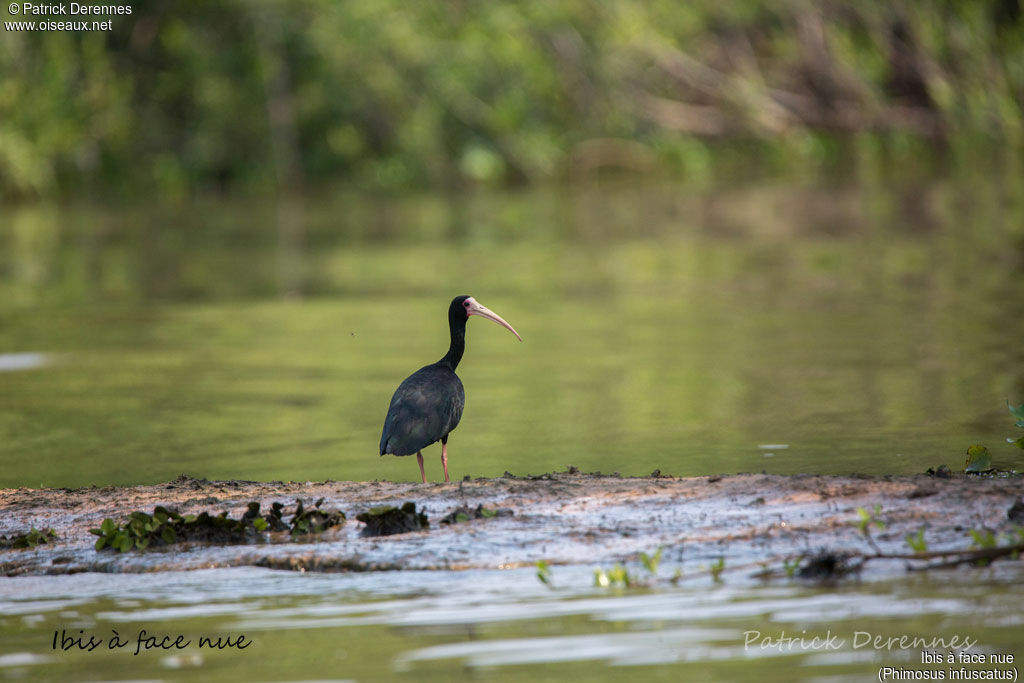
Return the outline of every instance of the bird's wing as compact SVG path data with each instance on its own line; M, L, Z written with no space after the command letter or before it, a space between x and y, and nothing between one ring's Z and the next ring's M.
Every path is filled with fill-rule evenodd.
M460 393L461 381L458 387L454 386L448 376L432 372L429 365L405 380L398 388L392 398L382 434L380 449L381 454L409 455L437 441L455 427L451 426L453 406L451 396ZM460 399L457 412L461 415L461 403ZM451 372L450 378L458 380Z

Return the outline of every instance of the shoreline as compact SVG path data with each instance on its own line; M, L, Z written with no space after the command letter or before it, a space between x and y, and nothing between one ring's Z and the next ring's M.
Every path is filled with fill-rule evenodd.
M546 562L552 565L619 563L664 547L663 566L679 567L685 576L720 561L728 569L756 564L776 568L789 558L815 552L859 552L910 553L906 538L923 528L930 552L969 548L972 529L1008 535L1020 526L1008 518L1008 511L1020 498L1020 475L1005 477L862 476L737 474L684 478L585 474L572 471L529 477L506 477L428 484L370 481L281 482L209 481L184 475L171 482L142 486L68 489L0 489L0 536L52 528L58 537L30 549L0 548L0 576L173 571L217 567L255 566L306 571L367 571L503 569ZM150 512L159 504L186 514L225 512L239 519L253 500L268 508L276 500L292 511L298 498L309 504L319 499L348 515L345 525L293 541L286 532L269 534L266 542L240 545L181 543L125 553L94 550L95 536L88 532L108 518L120 521L134 511ZM381 537L363 537L355 515L381 505L400 506L410 500L430 517L428 529ZM511 510L512 515L441 525L439 520L457 508L478 506ZM875 510L885 525L871 530L869 540L858 527L859 509ZM878 575L905 570L905 561L872 562L863 573Z

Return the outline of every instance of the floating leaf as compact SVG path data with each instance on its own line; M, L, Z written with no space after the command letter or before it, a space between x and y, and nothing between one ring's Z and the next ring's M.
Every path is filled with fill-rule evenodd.
M1018 422L1018 426L1024 427L1024 403L1016 407L1014 407L1007 399L1007 405L1010 412L1022 422Z
M967 459L965 465L965 472L976 473L986 472L992 469L991 456L987 448L982 445L972 445L967 450Z

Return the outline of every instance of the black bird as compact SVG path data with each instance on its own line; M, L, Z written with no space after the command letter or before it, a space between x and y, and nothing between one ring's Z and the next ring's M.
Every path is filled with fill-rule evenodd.
M422 368L404 380L393 395L383 429L380 445L380 456L389 453L400 457L416 453L423 484L426 480L421 449L440 440L442 444L441 458L446 483L449 479L447 464L447 440L450 433L459 424L465 403L465 395L462 382L454 372L465 351L465 329L469 317L475 315L489 319L507 328L521 341L521 337L504 319L480 304L470 296L458 296L451 302L448 313L451 341L447 354L437 362Z

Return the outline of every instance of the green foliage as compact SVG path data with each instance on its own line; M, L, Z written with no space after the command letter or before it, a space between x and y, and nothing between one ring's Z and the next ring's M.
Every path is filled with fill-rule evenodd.
M713 581L717 583L722 581L721 575L725 568L725 557L719 557L709 568Z
M657 575L658 568L664 547L659 547L653 555L649 555L646 553L641 552L640 557L641 561L646 569L653 575Z
M799 556L795 558L786 558L783 562L783 568L787 578L793 578L800 566L803 556Z
M984 445L977 444L969 447L967 451L967 458L965 464L965 472L978 474L993 471L992 456ZM1012 416L1016 418L1015 426L1024 428L1024 403L1015 407L1008 399L1007 406ZM1006 438L1007 442L1024 450L1024 437Z
M476 519L490 519L505 516L511 516L513 512L509 509L499 509L487 508L480 504L475 508L471 508L467 506L460 506L446 515L440 520L440 524L447 525L467 522Z
M314 503L314 508L305 508L302 501L298 499L296 510L290 523L290 533L293 538L299 536L310 534L319 534L331 527L344 525L346 518L344 513L335 509L320 509L325 499L321 498Z
M1024 428L1024 403L1021 404L1015 407L1007 400L1007 405L1010 412L1013 416L1017 418L1017 422L1015 424L1017 427Z
M275 502L266 516L260 516L260 504L255 501L249 503L245 514L239 519L231 519L226 511L213 515L206 511L184 515L163 506L156 506L152 515L139 511L132 512L124 523L120 524L109 518L105 519L99 528L89 529L96 537L95 550L111 549L123 552L146 549L151 546L166 545L187 541L208 542L222 544L248 543L266 540L263 532L290 530L292 538L308 534L319 533L330 527L344 524L346 515L336 509L320 509L324 499L319 499L313 508L305 508L301 500L297 501L296 511L289 524L284 523L282 516L283 504Z
M367 536L383 536L422 530L429 527L428 517L424 512L416 510L415 502L408 501L399 508L392 506L379 506L362 513L357 514L356 519L366 524L360 535Z
M967 458L965 464L965 472L972 473L979 473L988 471L992 469L992 458L987 448L982 445L972 445L967 450Z
M154 545L165 545L187 540L208 541L223 543L242 543L257 540L256 530L247 519L237 520L229 518L226 511L214 516L205 511L197 515L183 515L162 506L156 506L152 515L139 511L133 511L122 525L107 517L99 528L90 529L90 533L98 536L95 546L96 550L111 549L123 552L135 549L142 550Z
M994 548L998 546L998 536L992 530L986 529L972 529L968 531L972 541L971 547L982 549L990 548Z
M151 189L172 200L197 189L342 178L355 185L383 188L474 183L513 183L599 172L602 168L669 169L694 180L758 163L762 170L870 165L887 157L905 161L908 151L926 158L939 146L956 156L973 154L978 142L1019 155L1024 138L1018 94L1024 89L1021 17L1007 15L998 0L980 0L954 12L933 1L901 5L777 3L759 0L724 3L557 3L537 1L460 4L379 0L370 7L357 3L302 0L285 6L272 3L186 3L170 18L159 3L140 3L129 17L114 18L111 32L6 33L0 61L0 193L28 196L64 191ZM896 51L890 42L897 29L905 36Z
M545 560L541 560L536 563L538 580L546 585L551 586L552 584L552 579L550 569L548 564Z
M1024 403L1021 404L1015 407L1007 400L1007 405L1011 413L1017 420L1014 425L1021 428L1024 428ZM1007 438L1008 442L1024 450L1024 437L1020 437L1016 439Z
M858 527L862 534L869 535L871 526L875 526L879 529L886 529L886 523L880 519L881 509L881 504L876 504L872 512L868 512L864 507L857 507L858 521Z
M907 545L915 552L927 552L928 546L924 533L924 527L920 527L916 533L917 534L908 534L905 538Z
M0 548L28 549L33 548L39 545L48 543L51 539L56 539L57 535L54 529L50 528L39 530L32 526L28 532L6 536L0 536Z
M622 564L616 563L611 569L605 570L600 568L595 570L594 575L594 585L603 588L616 587L628 588L636 583L634 578Z

